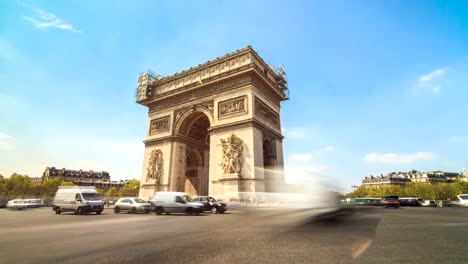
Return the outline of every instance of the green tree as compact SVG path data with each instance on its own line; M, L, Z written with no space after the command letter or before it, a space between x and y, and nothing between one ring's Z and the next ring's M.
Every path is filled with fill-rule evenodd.
M0 173L0 202L3 202L7 200L6 195L6 178L2 175Z
M30 179L28 176L15 173L14 173L8 178L3 180L4 182L4 193L5 197L7 200L11 200L13 198L26 198L31 189L32 183L31 185Z
M120 188L119 193L120 196L138 196L139 191L140 181L134 179L122 187Z
M41 189L42 193L41 198L46 199L50 199L54 198L59 186L71 186L75 185L71 182L66 182L59 178L54 178L48 180L41 184Z
M454 181L456 182L452 183L455 193L455 197L450 197L453 199L457 198L456 197L456 195L463 194L464 194L468 193L468 182L460 181Z
M106 197L104 198L110 199L115 198L119 196L119 193L116 187L112 187L110 188L106 191L104 196Z

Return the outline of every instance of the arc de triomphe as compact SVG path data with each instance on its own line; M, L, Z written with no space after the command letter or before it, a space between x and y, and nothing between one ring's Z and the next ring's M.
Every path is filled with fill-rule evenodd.
M168 77L162 77L147 73L139 75L136 102L148 108L148 127L146 135L143 166L139 196L146 199L158 191L184 191L191 195L208 195L225 198L236 197L243 192L279 192L284 187L282 136L280 122L280 102L287 99L287 90L285 74L282 69L267 65L251 47L247 47Z

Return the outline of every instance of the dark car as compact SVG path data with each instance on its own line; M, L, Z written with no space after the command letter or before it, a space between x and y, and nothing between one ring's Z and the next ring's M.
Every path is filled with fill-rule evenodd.
M203 204L204 206L203 211L209 211L214 214L217 213L223 213L227 210L226 203L223 203L218 201L212 197L208 196L197 196L192 199L192 202L198 202Z
M422 202L422 199L414 198L399 198L400 204L400 206L421 206Z
M381 205L387 207L399 208L400 206L400 201L398 200L398 196L387 196L381 201Z

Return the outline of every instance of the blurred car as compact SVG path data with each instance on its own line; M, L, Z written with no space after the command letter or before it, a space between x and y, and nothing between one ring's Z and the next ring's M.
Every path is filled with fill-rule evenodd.
M129 213L139 213L137 212L149 213L151 210L151 204L139 198L133 197L123 197L118 200L115 204L114 211L114 213L119 213L123 211L125 211Z
M380 198L354 198L350 200L350 204L354 205L358 205L371 206L379 205L381 200L383 200Z
M380 203L381 205L387 207L399 208L400 206L400 201L399 201L397 196L386 196Z
M468 207L468 194L461 194L457 196L458 200L458 205L464 207Z
M43 206L44 205L42 200L40 199L25 199L24 201L28 208L38 208Z
M185 213L191 215L199 215L203 210L204 206L202 203L194 202L189 202L188 195L182 192L157 192L155 196L150 200L151 205L154 209L155 214L160 215L163 213L169 214L172 213Z
M6 206L10 209L16 209L21 210L27 208L28 208L28 204L22 199L13 199L8 202Z
M217 213L223 213L227 210L227 206L226 203L223 203L218 201L212 197L208 196L197 196L192 199L192 202L198 202L203 204L204 206L203 211L209 211L214 214Z
M400 201L400 206L421 206L423 201L422 199L410 197L403 197L405 198L401 198L397 199Z
M424 200L422 204L422 206L427 207L435 207L437 206L435 201L433 200Z

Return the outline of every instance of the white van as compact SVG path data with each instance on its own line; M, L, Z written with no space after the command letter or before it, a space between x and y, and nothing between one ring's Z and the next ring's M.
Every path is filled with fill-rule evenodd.
M97 192L95 186L60 186L55 196L54 203L52 209L58 214L66 211L73 212L76 214L83 214L91 212L95 212L100 215L104 208L102 199Z
M155 196L149 201L153 208L154 208L155 214L159 215L163 213L169 214L172 213L184 213L192 215L197 215L203 211L204 204L195 202L189 202L189 197L186 193L180 192L157 192Z

